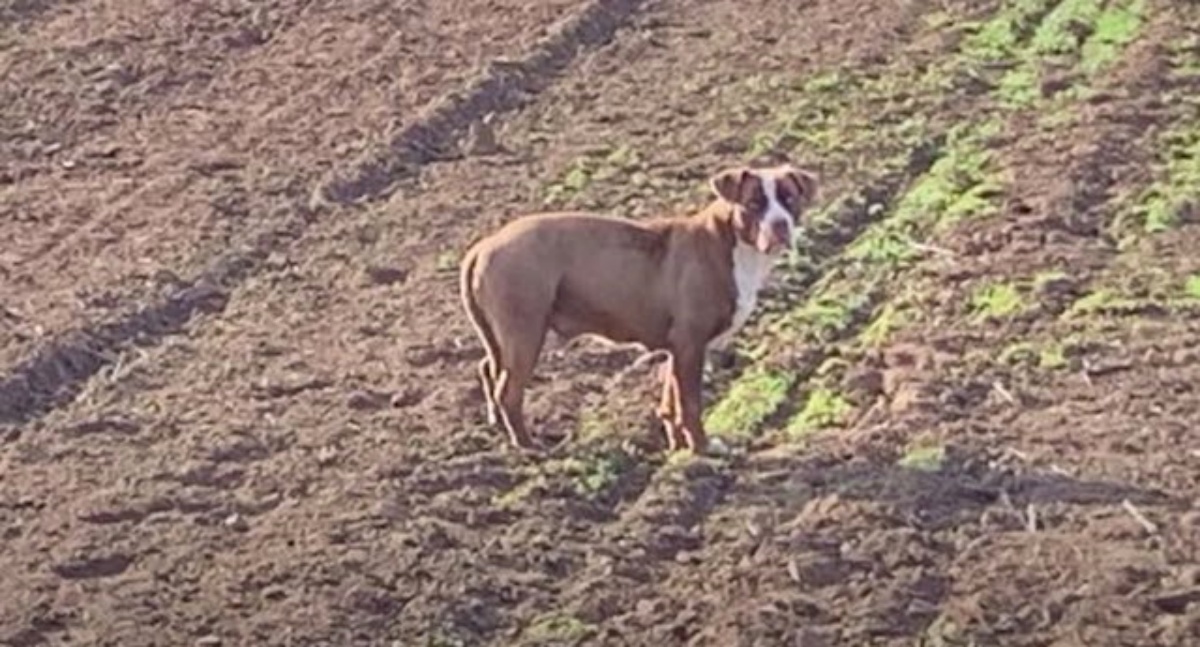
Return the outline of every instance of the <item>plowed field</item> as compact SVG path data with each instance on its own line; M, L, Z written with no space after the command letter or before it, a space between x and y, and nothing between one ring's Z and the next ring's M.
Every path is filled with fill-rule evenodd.
M0 6L0 643L14 645L358 645L1053 646L1200 646L1200 70L1200 5L1162 0L449 0L408 2L49 0ZM778 266L760 310L706 376L708 428L736 449L730 458L665 457L654 446L655 373L627 351L590 345L546 351L526 407L537 434L567 439L544 457L519 456L485 420L474 372L481 350L457 300L457 260L470 241L524 211L572 206L640 216L702 205L710 172L772 150L820 172L824 188L804 244Z

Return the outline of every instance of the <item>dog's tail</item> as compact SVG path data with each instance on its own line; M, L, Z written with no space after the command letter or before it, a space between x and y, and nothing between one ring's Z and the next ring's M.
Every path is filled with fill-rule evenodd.
M485 315L476 302L473 285L479 258L477 249L469 249L464 257L460 269L460 293L464 309L483 344L486 356L493 372L493 377L497 377L501 367L500 361L499 346L492 329Z

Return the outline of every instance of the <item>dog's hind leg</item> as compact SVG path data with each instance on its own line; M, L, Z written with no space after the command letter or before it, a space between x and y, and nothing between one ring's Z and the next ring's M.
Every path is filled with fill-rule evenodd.
M544 336L544 332L527 330L504 338L506 343L502 352L504 361L495 385L494 398L498 405L498 411L512 443L516 447L526 449L534 446L525 423L523 404L525 391L531 380L534 368L541 350Z
M499 421L499 408L496 400L497 368L491 357L485 357L478 363L478 371L482 390L485 400L487 422L489 426L496 426Z
M501 359L499 345L487 314L480 306L476 298L476 267L479 261L479 255L472 249L465 255L460 272L460 295L465 311L483 346L484 356L477 369L482 391L485 401L485 408L488 426L495 426L499 420L499 408L496 398Z
M525 423L524 412L524 393L530 382L547 335L547 329L542 318L530 318L527 313L536 312L542 309L536 297L520 293L511 293L507 296L506 307L493 313L491 321L500 360L496 368L493 399L497 406L499 416L514 446L521 448L530 448L534 446Z

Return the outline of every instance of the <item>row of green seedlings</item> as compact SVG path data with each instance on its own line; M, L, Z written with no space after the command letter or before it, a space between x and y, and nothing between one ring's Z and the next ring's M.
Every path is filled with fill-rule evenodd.
M788 368L772 369L763 360L776 339L797 339L827 343L840 337L875 309L891 267L920 254L909 228L926 220L933 209L949 208L951 216L968 214L991 188L979 177L984 156L967 137L950 138L940 160L925 172L891 215L862 235L845 254L864 263L836 266L811 288L812 295L802 306L765 324L770 341L742 351L757 364L733 381L727 393L708 414L706 424L714 434L743 439L753 437L774 413L781 410L800 381L813 376ZM985 22L964 22L937 15L929 23L936 29L955 22L968 33L954 53L918 74L888 74L870 77L844 72L812 80L788 113L751 144L752 156L764 150L804 146L825 156L857 150L857 138L905 142L911 147L930 135L928 123L915 117L871 124L874 112L862 113L866 122L853 129L838 128L848 120L830 121L843 111L828 111L814 99L829 94L848 98L848 105L900 105L896 114L906 115L913 97L936 95L945 97L968 82L980 79L986 69L1006 59L1029 35L1032 26L1051 10L1045 0L1026 0L1009 4ZM842 422L853 408L833 387L817 386L809 391L804 407L785 424L785 434L793 442L819 429ZM830 201L828 208L812 217L814 230L839 228L833 219L860 196L851 194ZM899 321L900 309L889 303L863 335L866 339L880 341ZM876 155L867 176L891 173L905 166L906 151L902 145L887 155ZM819 379L828 378L838 363L829 361L813 371ZM865 205L870 217L877 220L886 209L879 203Z
M1156 247L1182 225L1196 219L1200 202L1200 32L1195 31L1165 45L1168 61L1166 103L1172 106L1170 124L1153 138L1156 159L1147 184L1114 200L1115 215L1108 229L1122 251L1106 271L1095 278L1092 289L1065 308L1058 318L1072 330L1068 335L1050 331L1039 341L1026 341L1004 349L1001 360L1052 369L1071 366L1067 359L1075 349L1101 343L1113 317L1191 315L1200 310L1200 265L1156 251ZM1200 25L1200 12L1195 8L1175 8L1185 13L1182 24ZM1128 330L1123 324L1115 330Z
M1200 211L1200 33L1192 33L1168 45L1169 67L1168 82L1171 88L1163 99L1175 105L1173 124L1157 137L1158 154L1150 185L1127 199L1110 228L1111 234L1127 247L1144 237L1171 231ZM1200 11L1194 9L1187 15L1190 20L1200 21Z
M789 316L781 318L777 338L806 341L838 340L858 329L864 308L876 315L855 341L858 346L882 344L891 331L903 324L905 295L881 306L873 301L887 290L880 288L927 251L925 241L965 218L981 218L995 211L995 197L1003 191L1002 178L987 168L992 159L987 143L1002 125L995 114L957 127L941 159L903 196L889 216L869 229L847 250L842 263L813 289L813 296ZM1077 82L1081 87L1119 57L1124 46L1133 41L1137 29L1079 29L1079 21L1094 15L1096 24L1140 25L1143 20L1139 2L1117 3L1092 15L1088 3L1066 0L1056 5L1031 0L1014 3L969 37L960 57L962 68L974 73L1001 58L1013 58L1021 62L1016 69L1027 76L1049 68L1038 56L1052 51L1056 62L1073 53L1087 73ZM793 371L759 368L749 370L733 384L727 396L712 409L708 421L715 434L749 437L784 408L801 380L810 377ZM845 423L853 408L830 384L836 362L827 362L815 371L815 386L809 388L804 406L782 426L788 441L802 440L818 429ZM990 92L1002 109L1014 108L1009 95L1015 70L1008 70ZM1033 109L1048 103L1051 98L1031 101ZM1030 36L1027 21L1038 20ZM1087 96L1085 91L1072 91L1067 96Z
M1126 195L1118 196L1112 203L1115 216L1108 230L1124 253L1141 244L1153 247L1158 236L1175 230L1182 223L1193 219L1200 204L1200 115L1200 36L1200 12L1196 8L1172 7L1188 15L1176 17L1173 23L1197 26L1192 33L1165 45L1169 66L1164 102L1173 106L1171 124L1153 139L1157 160L1150 172L1151 182ZM1120 258L1095 280L1097 286L1063 309L1056 317L1069 329L1049 328L1004 348L996 358L1002 363L1041 370L1076 369L1078 362L1069 360L1102 340L1111 316L1152 315L1186 315L1200 308L1200 275L1194 272L1196 265L1170 268L1154 266L1168 260L1166 255L1143 250L1124 260ZM1028 301L1026 296L1043 292L1043 287L1059 282L1072 283L1065 273L1050 270L1027 281L1012 283L992 283L981 286L972 300L973 310L982 315L1008 318L1036 312L1037 305ZM1129 43L1146 16L1124 13L1119 6L1107 20L1102 18L1096 34L1107 42ZM1104 61L1115 61L1119 52L1106 50ZM1087 88L1067 95L1087 97ZM1088 71L1104 71L1092 65L1084 66Z
M1111 3L1106 8L1095 2L1063 2L1049 13L1034 35L1029 54L1022 59L1022 64L1005 75L1000 84L1001 105L1009 109L1028 106L1040 108L1043 123L1061 123L1074 114L1069 108L1091 95L1094 82L1113 64L1119 60L1125 49L1135 38L1146 19L1144 2ZM1049 271L1020 282L990 282L979 286L969 300L968 309L970 318L977 323L990 319L1004 319L1028 313L1031 309L1024 295L1044 292L1048 287L1067 278L1062 272ZM1067 366L1067 356L1074 346L1084 346L1083 337L1072 335L1064 338L1048 340L1040 344L1021 342L1003 350L998 358L1003 362L1032 364L1045 370ZM1012 100L1020 95L1010 92L1019 85L1013 79L1024 78L1034 82L1047 68L1063 72L1069 81L1060 85L1055 95L1024 94L1024 99ZM895 328L883 323L895 320L892 303L888 303L870 329L878 340L882 328ZM1037 64L1037 53L1050 57L1048 63ZM1072 307L1065 316L1070 317L1078 314L1080 307ZM1085 301L1078 305L1086 308L1090 305Z

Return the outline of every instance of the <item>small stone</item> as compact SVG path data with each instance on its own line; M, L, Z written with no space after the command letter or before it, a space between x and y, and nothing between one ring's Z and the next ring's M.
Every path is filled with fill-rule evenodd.
M220 647L223 643L222 639L218 636L212 635L207 635L198 639L196 642L197 647Z
M233 513L224 519L223 524L230 529L240 532L244 532L249 530L249 525L243 516L237 513Z
M675 561L680 564L684 564L699 563L701 560L697 553L690 551L680 551L675 556Z
M331 446L324 446L319 449L316 454L317 463L321 466L326 466L333 463L337 459L338 453L336 448Z

